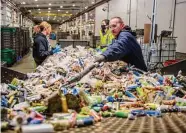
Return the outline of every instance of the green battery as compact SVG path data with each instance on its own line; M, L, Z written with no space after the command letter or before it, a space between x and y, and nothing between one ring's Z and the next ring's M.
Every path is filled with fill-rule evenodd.
M82 119L89 117L89 115L82 115L78 114L77 116L77 120Z
M105 117L112 117L114 114L112 112L104 111L106 112L102 112L102 116Z
M116 111L115 114L116 117L123 118L128 118L128 113L121 111Z
M93 107L93 109L97 112L99 112L101 109L101 107Z
M38 107L33 107L29 109L31 109L39 112L43 112L48 108L46 106L36 106Z

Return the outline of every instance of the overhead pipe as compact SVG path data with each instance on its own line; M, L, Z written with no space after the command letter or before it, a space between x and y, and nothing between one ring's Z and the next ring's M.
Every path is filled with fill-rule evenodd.
M74 19L86 13L87 12L89 12L93 10L97 7L101 5L110 1L111 0L102 0L90 6L86 9L81 12L80 12L77 14L73 16L67 20L66 19L63 23L62 21L62 24L73 20Z
M157 2L157 0L153 0L153 7L152 14L151 27L151 33L150 40L151 38L150 45L151 47L152 43L156 43L154 42L155 40L154 41L155 30L156 16Z
M109 3L110 2L108 2L107 15L107 19L109 19L109 16L110 8L109 5L110 7Z
M128 24L130 27L131 19L131 0L129 0L129 24Z
M138 20L138 0L136 0L136 22L135 27L137 30Z
M176 10L177 0L175 0L174 3L174 9L173 18L173 22L172 33L172 37L174 37L175 22L176 12Z

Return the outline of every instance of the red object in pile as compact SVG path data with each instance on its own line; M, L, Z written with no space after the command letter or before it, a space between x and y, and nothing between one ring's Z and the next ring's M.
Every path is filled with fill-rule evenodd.
M164 67L177 63L179 60L168 60L164 62Z

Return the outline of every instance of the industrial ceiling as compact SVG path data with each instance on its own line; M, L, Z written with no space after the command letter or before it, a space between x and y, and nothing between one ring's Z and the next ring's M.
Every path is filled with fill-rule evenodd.
M47 21L51 23L61 23L65 21L70 18L70 17L75 15L84 10L95 3L101 1L99 0L13 0L16 4L18 6L23 10L28 13L32 17L35 22ZM92 16L92 13L91 14Z

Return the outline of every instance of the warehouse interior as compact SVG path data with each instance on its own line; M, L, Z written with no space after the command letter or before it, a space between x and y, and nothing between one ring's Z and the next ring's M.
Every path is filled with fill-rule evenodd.
M10 133L17 132L29 133L34 132L42 133L51 132L90 132L94 133L103 132L108 133L137 132L174 132L179 133L186 132L186 33L186 16L185 12L186 6L186 0L1 0L1 71L1 131Z

